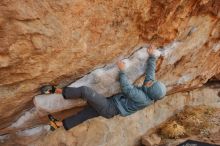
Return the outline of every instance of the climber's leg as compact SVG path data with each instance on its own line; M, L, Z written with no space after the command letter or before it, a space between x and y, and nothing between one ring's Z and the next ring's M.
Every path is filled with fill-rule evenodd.
M82 96L82 87L64 87L62 91L62 96L63 94L64 99L75 99L83 97Z
M88 105L87 107L86 107L81 111L76 114L64 119L62 122L65 129L68 130L73 127L78 125L83 122L89 119L99 116L98 112L95 109Z
M88 119L93 118L98 116L102 116L106 118L110 118L118 114L120 114L119 113L116 106L113 101L112 98L107 98L102 95L97 93L97 92L90 88L85 86L81 86L83 87L74 88L76 87L66 87L63 89L62 90L62 94L65 100L66 99L71 99L82 98L82 99L87 101L89 105L86 108L79 112L75 115L73 115L63 120L62 122L58 121L50 120L53 119L51 115L49 116L50 122L51 127L54 129L58 128L61 126L65 126L63 127L67 130L87 120ZM55 92L57 90L56 88Z
M113 102L112 99L109 99L98 93L92 89L88 87L84 86L76 88L72 87L65 87L63 90L63 95L65 99L70 99L81 98L87 101L89 105L93 107L101 116L108 118L110 118L119 113L116 106Z
M62 122L61 122L55 118L50 114L48 116L50 122L49 126L50 124L50 130L53 131L62 126L63 126Z

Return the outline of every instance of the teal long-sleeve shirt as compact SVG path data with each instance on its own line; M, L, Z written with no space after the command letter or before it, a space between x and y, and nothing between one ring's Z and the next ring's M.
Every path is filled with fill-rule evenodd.
M119 79L121 87L122 92L114 96L113 97L113 101L114 101L122 116L126 116L131 114L153 103L153 100L147 96L146 92L147 88L148 87L143 86L139 87L133 85L128 79L126 75L123 71L120 71L119 74ZM154 81L155 79L155 78L156 58L154 56L150 56L147 61L145 77L144 83L151 80Z

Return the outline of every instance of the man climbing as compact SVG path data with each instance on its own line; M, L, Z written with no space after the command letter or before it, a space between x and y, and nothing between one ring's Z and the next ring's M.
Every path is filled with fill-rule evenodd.
M155 55L156 47L150 46L147 50L149 57L147 61L146 72L144 83L141 87L137 87L131 84L128 79L124 72L125 68L125 64L121 61L117 63L119 70L119 78L122 92L116 95L107 98L90 88L85 86L77 87L78 88L72 87L64 87L63 89L59 89L52 86L45 86L41 89L43 93L59 93L63 95L63 98L67 100L81 98L87 101L88 105L81 111L76 114L66 118L61 121L56 120L52 115L48 115L50 122L51 130L54 130L60 127L64 127L67 130L87 120L98 116L102 116L106 118L111 118L116 115L120 114L122 116L126 116L131 114L149 105L155 101L161 99L165 96L166 92L166 88L164 84L160 82L155 80L155 75L156 61L157 57Z

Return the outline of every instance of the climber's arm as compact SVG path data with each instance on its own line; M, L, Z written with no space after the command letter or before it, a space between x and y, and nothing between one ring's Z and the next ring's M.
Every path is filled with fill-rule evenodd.
M149 55L149 57L147 61L146 68L145 77L144 84L147 84L148 81L154 81L155 79L156 62L157 58L155 57L154 52L156 48L157 47L152 46L151 47L147 49L147 51Z
M126 97L127 97L137 102L144 102L146 99L146 97L142 90L137 89L129 80L127 76L126 75L123 70L124 70L125 66L123 62L118 62L118 66L120 70L119 75L119 79L122 92L122 93L126 95Z
M117 64L120 71L119 72L119 79L121 87L123 93L126 94L131 90L134 88L134 87L130 81L128 79L124 72L125 68L125 64L121 61L120 60Z
M145 102L146 98L146 96L143 92L143 91L135 87L128 79L126 75L123 71L120 71L119 74L121 89L123 94L126 95L127 98L129 98L134 101L142 103Z
M120 71L119 74L119 78L120 84L122 91L124 94L128 94L134 87L133 85L128 79L126 75L123 71Z

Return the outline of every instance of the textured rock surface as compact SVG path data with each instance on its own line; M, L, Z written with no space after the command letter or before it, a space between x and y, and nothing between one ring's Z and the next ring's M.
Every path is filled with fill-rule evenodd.
M141 141L143 141L141 143L146 146L150 146L159 145L161 140L161 139L157 134L153 134L149 136L143 136Z
M220 92L220 88L215 88L211 86L208 86L188 92L178 93L168 96L162 100L158 101L154 104L130 116L126 117L117 116L111 119L107 119L100 117L89 120L78 126L66 132L64 129L59 129L54 132L47 133L47 126L42 126L27 130L18 132L13 135L13 139L8 135L9 142L5 137L4 144L11 143L38 146L52 146L56 145L79 146L114 146L118 145L125 146L129 146L140 145L141 141L141 136L148 130L160 124L166 120L170 117L175 113L183 109L185 105L195 106L200 105L206 105L212 107L220 108L220 102L218 94ZM39 137L40 133L42 137Z
M126 1L118 0L107 1L97 0L69 0L57 1L53 0L37 1L32 0L28 1L24 0L2 0L0 3L0 97L0 128L7 127L20 116L21 112L33 107L32 101L32 97L37 94L39 87L46 83L65 85L97 68L109 63L113 63L119 59L129 55L143 43L153 43L159 45L171 44L176 43L177 47L171 49L169 54L158 61L157 77L164 82L169 88L171 93L191 89L200 86L213 76L220 72L220 19L220 0L142 0L134 1L130 0Z

